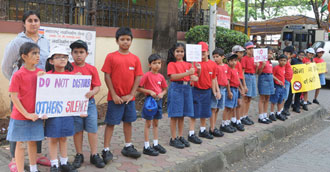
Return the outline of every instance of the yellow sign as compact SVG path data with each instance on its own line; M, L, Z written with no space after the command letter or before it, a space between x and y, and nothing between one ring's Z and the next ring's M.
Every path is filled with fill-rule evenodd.
M218 4L221 0L208 0L208 3L213 6L214 4Z
M315 63L309 63L311 64L306 64L292 65L293 73L293 77L291 81L291 85L292 93L306 92L312 90L317 89L321 87L318 72L317 67Z
M327 71L326 66L326 62L322 62L324 63L318 63L316 64L318 73L321 74L322 73L326 73L326 69Z

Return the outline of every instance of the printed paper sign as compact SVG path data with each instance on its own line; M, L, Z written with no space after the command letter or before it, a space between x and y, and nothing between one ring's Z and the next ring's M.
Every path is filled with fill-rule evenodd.
M77 40L82 40L86 42L88 46L88 52L89 54L86 59L86 62L92 65L94 65L95 53L95 49L96 31L83 30L73 29L58 28L54 27L49 27L41 26L39 30L39 34L44 35L45 38L49 40L50 45L50 49L51 49L56 46L61 45L59 46L64 46L67 50L69 54L69 61L73 63L73 57L72 59L71 53L70 44Z
M254 57L254 62L267 61L268 57L268 49L266 48L261 48L259 49L254 49L253 51L254 55L253 53Z
M324 63L316 63L318 73L321 74L322 73L326 73L326 69L327 71L326 66L326 62L322 62Z
M191 62L201 62L202 60L202 49L201 45L193 44L186 44L186 61Z
M78 116L82 114L87 114L88 105L89 101L85 96L86 93L90 91L91 81L91 76L85 75L70 75L46 74L38 77L37 82L37 91L36 100L35 113L40 116L46 115L50 118L55 117L74 116Z
M291 85L292 93L306 92L312 90L317 89L321 87L318 73L317 68L315 63L311 63L309 64L304 64L292 65L293 75L293 77L291 81Z

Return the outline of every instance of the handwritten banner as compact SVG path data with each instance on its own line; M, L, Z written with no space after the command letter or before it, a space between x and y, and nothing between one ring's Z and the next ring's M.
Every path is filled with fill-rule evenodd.
M318 73L316 64L314 63L309 63L311 64L306 64L292 65L293 73L293 77L291 81L291 85L292 93L306 92L312 90L317 89L321 87Z
M62 75L46 74L38 77L37 82L37 91L36 100L35 113L40 116L46 115L50 118L55 117L74 116L78 116L82 114L87 114L88 105L89 101L85 96L86 93L90 91L91 81L91 76L83 75Z
M202 49L201 45L193 44L186 44L186 60L189 62L201 62L202 60Z
M259 49L254 49L253 51L254 55L253 53L254 57L254 62L267 61L268 57L268 49L266 48L261 48Z
M322 62L324 63L318 63L316 64L318 73L321 74L322 73L326 73L326 62Z

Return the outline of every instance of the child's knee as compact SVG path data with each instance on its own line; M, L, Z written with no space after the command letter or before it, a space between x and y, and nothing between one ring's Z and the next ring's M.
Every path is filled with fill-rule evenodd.
M158 126L158 120L153 120L153 128L157 128Z
M145 125L146 128L151 128L151 120L146 120Z
M67 138L66 137L62 137L58 139L60 140L58 141L62 142L66 142Z

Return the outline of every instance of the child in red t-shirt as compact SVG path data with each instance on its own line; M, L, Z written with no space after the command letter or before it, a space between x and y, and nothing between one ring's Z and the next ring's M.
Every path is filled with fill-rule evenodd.
M75 168L68 162L67 147L67 137L74 135L74 116L68 116L66 117L60 117L50 118L46 120L45 125L45 135L49 140L49 153L51 164L50 171L65 171L76 172ZM73 67L69 61L68 62L69 55L64 47L59 46L53 48L50 53L46 63L46 72L49 74L57 74L68 75L72 74ZM57 158L57 150L59 146L60 150L60 167Z
M182 149L190 146L189 142L183 137L184 118L185 116L192 117L194 112L193 105L192 90L190 85L190 81L197 81L198 77L195 75L195 69L192 64L185 61L185 45L182 43L176 43L173 48L169 50L167 62L168 62L167 70L167 74L170 78L171 83L169 88L168 95L167 106L168 104L168 117L172 119L170 121L171 137L169 145L177 148ZM178 138L176 132L176 125L178 125Z
M144 74L139 85L138 91L143 93L154 98L157 103L157 111L153 114L149 114L142 110L142 118L146 119L144 130L144 136L145 140L144 144L143 153L152 156L156 156L160 153L162 154L166 153L166 149L158 143L158 122L162 117L162 106L163 102L162 100L167 91L167 84L165 79L163 75L158 72L161 68L161 57L156 54L151 54L148 59L150 71ZM154 139L152 148L149 144L149 130L151 126L151 122L153 127L153 135Z
M209 131L213 136L217 137L221 137L224 135L220 130L215 127L217 119L217 115L218 115L220 109L222 110L224 109L226 93L226 86L228 85L227 72L228 68L227 64L223 64L224 55L224 51L220 48L218 48L214 50L212 54L214 59L217 64L217 68L216 73L217 79L215 84L216 86L212 96L211 105L212 117L211 115L210 122L210 131Z
M277 112L275 116L278 119L283 121L286 119L284 115L281 113L283 106L283 105L285 98L286 93L285 84L285 66L287 63L287 56L283 54L279 57L278 62L279 60L279 65L275 66L273 69L273 75L274 81L275 93L270 96L271 107L271 111L270 115L274 115L274 112L275 104L277 104Z
M302 61L305 64L310 64L311 62L311 61L315 55L315 51L314 48L308 48L306 52L307 52L307 57L304 57ZM307 111L308 111L308 106L307 108L308 100L308 92L303 92L302 94L303 100L303 104L302 108Z
M13 108L7 134L7 140L14 142L16 142L16 149L15 154L17 169L19 171L24 171L24 154L25 150L24 146L24 142L27 142L28 148L28 155L30 163L30 171L38 171L36 163L37 153L37 146L36 141L40 141L44 139L44 134L43 121L39 119L39 116L35 114L36 89L37 87L37 74L43 70L36 68L36 64L38 64L40 56L40 49L37 45L33 43L27 42L22 45L19 50L19 53L21 57L19 61L24 62L25 65L21 67L18 71L13 74L10 85L9 90L11 99L13 103Z
M316 56L313 60L315 63L324 63L324 59L322 59L322 57L325 51L323 48L318 48L316 52L317 55ZM320 73L319 76L321 86L326 85L325 74L326 73ZM319 104L319 101L317 99L318 96L320 91L320 88L315 90L315 94L314 96L313 103L318 104ZM326 72L327 74L327 69Z
M131 142L132 124L137 119L135 105L135 94L143 74L140 61L138 57L130 52L129 49L131 45L133 37L130 28L122 27L117 30L116 35L116 41L119 46L119 50L108 54L103 65L102 70L105 75L105 81L108 88L108 107L105 120L106 125L104 135L104 149L102 153L102 156L106 165L111 160L113 156L109 148L115 125L119 125L123 121L123 126L125 137L125 145L121 152L125 156L134 158L138 158L142 155L134 147Z
M97 69L93 66L85 62L88 55L88 48L87 43L81 40L77 40L70 45L71 50L71 54L73 58L74 62L72 64L74 68L73 73L78 74L84 75L88 75L92 76L91 85L90 91L85 95L89 100L88 106L87 117L83 117L77 116L74 117L74 123L75 129L74 142L76 150L76 155L73 164L74 168L79 168L84 161L83 150L83 130L88 131L88 137L89 145L91 150L90 159L90 163L94 165L99 168L103 168L105 165L103 161L97 152L97 128L98 130L97 121L98 116L94 96L99 92L101 84L98 73Z

